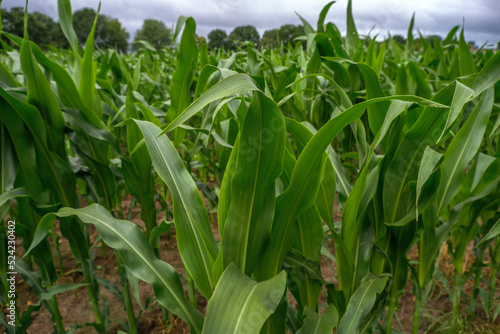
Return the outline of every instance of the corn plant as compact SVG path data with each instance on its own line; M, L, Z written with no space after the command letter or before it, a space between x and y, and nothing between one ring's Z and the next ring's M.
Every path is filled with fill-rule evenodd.
M458 25L442 41L414 37L412 17L405 46L390 37L382 42L358 35L349 0L347 7L347 32L344 39L336 25L325 20L333 1L322 9L315 27L301 17L305 33L301 43L270 49L257 48L250 42L237 47L237 51L210 51L195 39L196 23L193 18L180 17L173 32L181 41L161 51L144 42L136 55L94 49L95 20L83 51L73 29L70 1L58 0L59 20L71 49L45 53L30 41L26 27L23 37L2 33L15 47L0 55L1 218L17 218L25 254L16 268L40 299L17 318L16 331L27 332L32 314L43 306L51 315L55 332L66 332L55 295L86 286L96 319L89 324L99 332L107 332L111 323L106 300L100 298L100 286L111 288L123 303L128 322L121 327L130 334L138 331L132 300L138 293L138 279L152 285L157 303L189 324L192 333L333 333L367 333L383 328L390 334L400 298L411 276L415 295L413 333L418 333L436 274L434 267L442 244L447 243L455 271L449 293L452 304L452 331L464 330L461 289L467 277L473 278L473 301L465 312L472 317L480 301L489 321L494 321L500 310L495 295L499 256L500 115L498 111L499 54L488 51L471 52ZM80 284L56 285L59 273L48 238L66 238L85 278ZM101 246L113 248L120 277L120 289L97 275L86 225L95 225ZM159 242L170 225L174 225L178 250L186 272L183 276L161 258ZM129 221L120 206L124 194L130 194L140 208L144 229ZM2 277L0 303L7 305L5 226L0 237ZM477 262L469 269L462 267L466 248L473 241ZM336 263L335 282L325 280L321 269L324 260ZM488 252L493 262L483 290L481 270ZM205 315L197 309L198 293L209 302ZM412 246L418 249L418 263L414 266L407 258ZM158 211L166 211L170 221L157 224ZM216 216L220 240L212 233L211 221ZM337 222L333 210L335 203L343 212ZM327 247L333 242L333 255Z

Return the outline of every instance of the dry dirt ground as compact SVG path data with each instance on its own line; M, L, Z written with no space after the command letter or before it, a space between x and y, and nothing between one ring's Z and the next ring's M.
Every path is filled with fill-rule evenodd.
M169 315L165 323L161 308L154 300L151 285L141 281L139 285L141 305L149 305L142 312L138 324L138 333L189 333L189 329L185 322L173 315ZM442 283L436 281L431 299L424 306L424 314L419 333L449 333L449 327L452 305ZM57 295L57 299L65 327L69 329L76 324L82 324L94 321L94 315L88 299L86 287ZM393 328L403 333L411 333L414 304L411 279L410 278L404 294L401 298ZM96 247L94 250L98 276L106 279L119 286L119 277L113 250L109 248ZM185 287L184 270L176 245L175 232L172 226L169 234L161 237L160 251L161 259L173 266L180 273ZM61 239L60 245L63 269L63 273L57 284L78 283L83 280L83 274L77 270L74 258L65 239ZM121 319L125 324L127 320L124 307L112 293L101 286L100 290L101 296L109 302L110 316L113 320L109 333L116 333L122 329L116 319ZM494 323L488 324L483 309L479 307L473 319L468 320L471 328L462 333L500 333L500 315ZM34 313L28 333L41 334L51 333L53 329L48 312L42 307L39 311ZM18 305L21 311L25 310L29 304L37 302L37 296L19 275L17 281ZM336 282L336 269L332 262L324 258L321 264L323 277L330 282ZM438 264L442 272L450 277L453 277L453 268L445 249L443 249ZM472 284L470 279L463 287L464 299L469 301L472 294ZM132 221L143 228L143 224L140 218L140 209L132 208ZM472 247L467 251L465 268L469 268L474 259ZM198 308L203 314L206 310L207 301L200 294ZM92 327L82 327L74 333L96 333ZM418 249L414 247L409 254L410 260L418 260ZM124 212L128 211L131 202L129 197L122 202ZM91 242L98 237L96 230L91 225L90 230ZM140 307L133 297L134 310L137 317ZM218 240L217 224L213 220L212 225L214 234ZM483 275L489 275L489 268L483 268ZM338 211L334 220L339 221L341 216ZM500 295L500 284L497 284L497 295ZM333 246L330 241L329 249L333 252ZM165 218L159 214L159 221ZM320 303L325 301L324 295ZM21 249L20 243L16 249ZM500 274L497 281L500 282Z

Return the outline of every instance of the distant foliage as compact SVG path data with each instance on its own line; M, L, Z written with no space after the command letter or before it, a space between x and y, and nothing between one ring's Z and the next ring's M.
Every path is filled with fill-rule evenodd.
M302 25L285 24L278 29L274 29L265 31L262 38L260 43L262 47L273 48L278 47L282 42L285 46L289 44L294 45L297 37L305 35L304 29Z
M31 40L41 47L44 48L51 46L59 48L68 46L68 42L66 40L58 23L56 22L50 17L40 12L35 11L35 12L28 14L28 33ZM9 10L1 9L2 23L2 31L21 37L23 37L24 33L23 21L24 15L24 7L14 7Z
M122 26L118 19L112 18L106 15L99 14L96 26L95 37L95 45L100 48L115 48L123 52L128 49L128 42L129 34ZM84 8L74 12L73 17L73 26L80 45L84 45L91 30L97 12L91 8Z
M158 49L162 48L170 44L172 40L172 34L170 29L166 27L164 22L158 20L152 19L146 19L140 29L136 33L134 40L133 48L138 49L139 45L138 41L142 40L148 42Z
M227 46L228 40L228 36L226 32L224 30L220 29L213 29L208 35L208 46L212 49L222 48L226 48Z
M239 26L234 29L230 34L228 38L230 42L244 42L248 41L253 42L256 47L259 44L260 38L259 34L257 30L254 26L250 25L247 25L243 26Z
M264 33L262 38L260 42L261 47L270 48L276 48L278 45L278 43L279 29L273 29L271 30L266 30Z

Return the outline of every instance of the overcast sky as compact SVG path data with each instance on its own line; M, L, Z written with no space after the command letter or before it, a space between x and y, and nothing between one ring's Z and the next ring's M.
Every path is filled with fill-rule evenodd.
M221 28L229 34L236 26L250 24L257 28L261 36L265 30L276 28L286 23L297 24L301 23L295 12L299 13L315 28L320 11L328 1L314 0L256 0L250 1L238 0L102 0L101 13L119 19L132 38L145 19L152 18L164 21L168 27L172 27L180 15L195 17L197 25L197 33L205 37L212 29ZM415 11L415 34L419 30L426 35L437 34L444 36L454 25L461 25L465 18L465 38L469 41L473 40L480 46L486 41L495 45L500 39L500 0L353 0L353 13L359 34L367 34L371 29L371 36L375 35L386 36L388 30L392 35L399 34L406 36L406 31L412 15ZM347 0L339 0L330 9L327 20L334 22L345 35ZM40 11L57 19L57 0L29 0L29 11ZM99 0L71 0L73 11L85 7L97 9ZM1 6L5 8L24 6L25 0L3 0Z

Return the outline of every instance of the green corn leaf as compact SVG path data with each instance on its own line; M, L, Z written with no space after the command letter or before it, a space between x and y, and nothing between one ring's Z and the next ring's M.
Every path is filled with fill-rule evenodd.
M500 220L499 218L496 222L481 240L476 246L477 247L482 244L488 241L489 241L499 235L500 235Z
M170 87L171 105L167 115L167 120L172 120L178 117L184 109L185 109L191 104L191 93L190 88L196 72L197 71L198 53L195 37L196 24L193 18L188 18L185 22L179 48L180 48L177 69L173 75ZM174 133L175 145L177 148L184 138L185 130L181 129L175 129Z
M422 112L415 124L407 131L398 146L392 160L389 165L385 175L383 190L383 203L384 219L385 223L390 225L395 223L412 212L414 198L408 184L418 178L418 164L426 147L436 143L442 132L447 116L446 110L438 110L441 108L427 107ZM459 83L455 83L443 89L434 96L432 100L440 103L451 104L455 96L462 94L468 94L468 88Z
M469 76L477 73L475 62L469 46L466 42L464 36L464 28L462 27L459 40L459 61L460 75L467 78L462 79L465 85L469 87L473 86L474 79Z
M257 278L264 279L274 276L278 272L285 255L290 245L288 230L290 225L298 216L312 205L317 196L319 190L320 176L318 172L323 166L323 154L333 138L346 126L360 118L368 105L375 103L396 100L420 103L424 105L436 107L447 107L438 103L413 96L394 96L390 97L376 98L355 105L345 111L325 124L308 143L300 155L293 171L289 187L277 198L275 219L273 225L270 243L255 274Z
M83 101L87 108L95 113L100 118L102 118L102 112L96 102L98 98L96 94L95 86L96 82L96 71L97 65L94 59L94 37L101 4L100 2L92 28L87 38L85 46L84 55L81 64L81 69L79 85L79 91Z
M477 161L477 165L475 170L474 175L473 181L471 186L471 190L474 191L480 182L481 181L482 181L486 171L491 165L491 164L497 160L497 159L491 156L483 154L484 153L480 152Z
M275 204L275 179L281 175L285 144L285 124L280 111L274 102L261 93L257 92L250 105L240 133L237 161L231 182L231 202L224 227L224 236L222 240L222 245L224 268L233 262L248 276L252 273L265 248L270 236Z
M317 24L317 32L320 33L324 32L324 22L330 8L336 1L331 1L324 6L320 13Z
M276 309L285 291L286 283L286 273L282 272L269 280L259 283L255 282L238 270L237 266L233 264L226 269L222 275L211 299L208 304L206 317L203 329L203 333L212 334L210 333L240 334L238 333L258 334L265 321Z
M413 13L408 29L407 34L407 40L406 45L409 51L413 50L414 39L413 36L413 30L415 18L415 13Z
M454 138L448 147L442 164L440 168L442 181L439 185L437 193L438 202L437 213L439 214L459 191L464 171L469 161L473 158L481 144L492 109L493 105L493 90L491 87L483 94L481 99L463 126Z
M19 87L22 85L18 83L14 77L11 72L3 62L0 62L0 82L7 86L8 87Z
M179 252L186 268L203 295L209 299L212 294L212 289L215 285L212 281L212 270L218 251L210 226L207 213L201 196L190 174L185 168L183 163L175 148L166 136L160 136L161 130L155 125L146 121L135 120L143 134L151 157L154 169L167 185L172 195L174 203L174 220L177 236Z
M28 192L27 192L25 188L17 188L5 192L1 194L0 195L0 207L4 205L8 201L17 197L28 197L30 196Z
M304 28L304 33L305 31L306 36L310 34L315 34L316 32L310 23L306 20L300 15L296 12L295 13L299 18L303 24Z
M321 315L318 314L312 311L310 308L306 307L304 313L305 317L304 324L296 334L331 334L334 328L336 328L338 324L338 314L337 310L334 305L329 305L325 312Z
M408 82L408 78L406 65L404 63L400 63L398 67L396 80L395 85L395 93L396 95L405 94L410 94Z
M350 299L345 313L340 321L337 333L340 334L348 334L357 333L358 329L363 318L373 307L375 303L376 296L382 292L386 285L388 277L379 277L377 278L370 274L362 280L361 284Z
M58 0L58 11L59 23L64 34L69 42L75 56L79 59L79 46L78 39L74 30L73 25L73 21L71 4L70 0Z
M161 133L162 134L171 131L186 121L202 109L208 104L214 101L230 95L240 94L255 90L259 90L251 78L245 74L234 74L220 81L205 92L171 122Z
M418 221L418 213L419 215L418 205L423 186L427 181L436 168L436 166L443 156L444 155L435 151L429 146L427 146L423 154L418 173L417 183L416 200L416 218Z
M346 47L349 54L352 59L354 54L360 43L359 36L355 24L352 12L352 0L349 0L347 7L347 29L345 41Z
M67 162L63 160L60 156L49 150L47 142L45 140L45 124L36 108L13 97L0 87L0 103L4 112L0 113L0 117L7 126L8 131L11 132L11 137L18 156L21 161L20 166L24 175L24 182L26 182L26 188L32 197L42 203L46 202L46 188L51 189L57 200L66 205L76 205L76 183L75 176ZM45 186L42 186L42 179Z
M414 61L409 61L407 65L408 70L410 75L415 82L417 86L416 87L416 94L425 98L430 98L431 94L431 91L429 87L428 79L427 79L425 74Z
M79 209L63 208L55 214L49 214L48 219L54 220L55 216L62 217L76 216L86 224L94 224L106 244L117 250L122 257L125 264L130 272L142 280L151 284L157 299L163 306L186 321L190 326L192 332L200 334L203 323L203 317L195 308L188 303L184 295L184 291L178 274L173 267L157 258L144 235L136 225L128 221L115 219L105 208L97 204L93 204L87 207Z
M459 91L456 91L451 104L450 109L446 123L440 138L438 139L438 143L443 136L455 121L459 115L465 104L471 97L474 91L463 86L463 90Z
M480 94L487 89L492 86L500 80L500 52L497 51L487 62L481 70L473 83L472 88L474 91L474 97L476 97Z
M64 148L64 130L65 124L61 109L47 79L40 69L36 60L32 52L26 29L26 33L21 45L20 55L21 65L26 80L27 90L27 102L37 107L40 111L46 126L48 144L50 149L56 153L63 159L66 155Z
M379 78L375 71L371 67L366 64L335 57L324 57L324 59L335 62L346 62L357 66L363 75L365 82L367 100L386 96L382 89ZM368 115L370 128L374 134L378 132L381 126L390 103L388 102L384 102L368 106Z
M453 41L456 37L455 35L458 30L460 27L461 26L457 25L450 30L447 35L443 41L443 46L448 46L453 43Z

